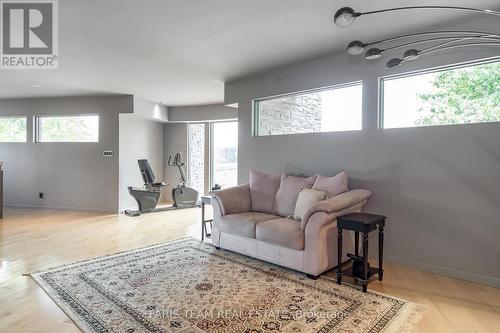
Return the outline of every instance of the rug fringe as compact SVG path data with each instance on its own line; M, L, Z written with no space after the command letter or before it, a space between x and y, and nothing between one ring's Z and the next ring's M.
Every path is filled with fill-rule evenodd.
M406 333L411 332L418 323L422 318L427 309L426 305L415 303L407 303L399 315L393 317L393 321L388 325L384 331L386 333Z
M426 305L410 302L404 299L391 295L389 296L392 298L397 299L405 302L405 305L400 312L400 316L394 316L392 322L382 331L385 333L406 333L411 332L414 327L416 326L423 316L427 309ZM348 287L355 289L359 291L360 287L354 284L347 282L343 282L342 285ZM369 290L368 289L368 293L370 293L384 296L385 294L377 291ZM322 278L336 282L336 278L334 278L327 276L322 276Z

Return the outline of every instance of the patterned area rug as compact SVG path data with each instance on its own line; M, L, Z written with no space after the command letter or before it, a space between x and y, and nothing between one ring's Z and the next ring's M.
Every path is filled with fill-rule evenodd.
M165 244L62 266L32 273L32 277L84 332L322 332L369 332L408 331L419 319L419 307L403 300L373 292L365 294L354 288L346 285L339 286L333 280L323 277L317 280L309 280L302 274L230 252L217 250L211 246L192 239L184 239Z

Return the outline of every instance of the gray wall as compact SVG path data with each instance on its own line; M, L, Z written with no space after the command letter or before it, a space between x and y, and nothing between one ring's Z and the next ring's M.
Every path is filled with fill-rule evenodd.
M187 123L168 123L164 125L164 176L165 180L169 185L166 187L164 196L166 200L170 201L172 200L171 193L171 189L176 186L180 179L179 170L175 167L170 167L166 164L170 155L174 156L177 152L181 152L183 161L187 160L188 153L187 136Z
M121 114L119 118L119 150L120 154L119 163L119 204L120 211L127 209L137 209L137 204L128 192L127 186L143 187L143 181L138 168L137 159L148 159L158 182L163 181L164 165L164 123L151 120L136 115L137 108L134 108L134 114Z
M238 109L233 107L226 106L222 104L216 104L214 105L188 106L172 107L168 107L168 117L169 121L174 122L199 122L216 121L237 119L238 115Z
M342 54L282 69L226 84L225 104L239 103L239 180L241 184L248 180L248 172L252 168L275 172L312 174L318 172L331 176L342 170L347 170L351 178L350 188L368 188L374 193L365 210L389 216L386 232L385 254L388 260L429 271L500 287L500 243L498 239L500 232L500 123L383 130L378 128L378 77L387 75L498 55L498 49L462 50L421 59L395 71L386 71L384 61L371 63ZM252 99L359 80L363 81L363 131L259 137L252 137ZM496 27L486 22L484 27L477 25L478 30Z
M0 115L44 115L99 114L100 120L99 143L33 143L33 119L28 116L28 143L0 143L0 160L5 161L4 186L5 201L6 205L67 209L110 211L116 212L118 208L118 186L119 136L118 117L120 112L132 112L132 98L127 96L119 97L74 97L0 100ZM115 154L113 158L103 158L102 150L113 150ZM38 192L45 192L45 199L38 199Z

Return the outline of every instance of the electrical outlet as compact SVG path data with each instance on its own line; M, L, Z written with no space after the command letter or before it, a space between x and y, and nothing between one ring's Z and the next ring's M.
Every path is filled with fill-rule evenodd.
M103 151L103 157L107 157L107 158L111 157L115 156L114 155L113 151L109 150L110 151Z
M44 193L43 192L39 192L39 199L44 199Z

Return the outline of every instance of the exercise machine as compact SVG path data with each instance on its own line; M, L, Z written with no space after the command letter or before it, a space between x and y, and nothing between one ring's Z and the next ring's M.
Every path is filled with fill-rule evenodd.
M128 187L129 194L136 200L138 206L138 210L125 210L124 212L126 215L135 217L145 213L159 212L178 209L198 207L198 193L195 189L188 187L184 169L185 163L183 162L181 153L177 153L173 158L170 155L167 164L170 166L178 168L181 182L172 189L172 193L173 205L171 206L156 208L164 189L168 184L161 182L155 182L155 176L147 159L138 160L139 167L144 184L142 188L136 187Z
M186 162L182 162L182 156L180 152L177 152L172 160L172 156L169 157L167 164L172 167L177 167L180 174L180 178L181 182L174 188L172 190L173 208L190 208L198 206L198 199L199 195L197 191L190 187L186 186L187 182L184 169L185 163Z
M147 159L139 159L138 163L141 175L145 185L141 188L135 187L127 187L130 194L136 201L138 206L138 210L125 210L124 213L130 216L138 216L142 213L148 213L158 211L156 207L161 197L164 188L167 184L163 182L155 182L155 176Z

